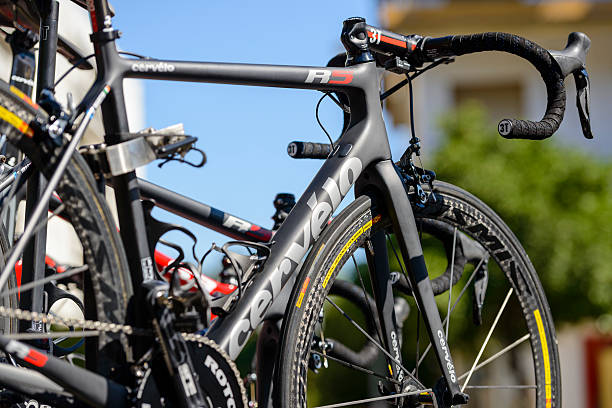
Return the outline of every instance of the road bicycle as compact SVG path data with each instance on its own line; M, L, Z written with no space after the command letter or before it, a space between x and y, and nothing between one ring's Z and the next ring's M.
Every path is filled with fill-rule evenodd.
M2 85L3 126L6 134L50 180L31 217L35 220L45 213L50 194L55 190L83 245L87 268L85 279L85 321L69 322L92 333L86 343L86 370L64 362L8 337L0 337L0 346L12 357L43 375L35 376L40 394L60 405L74 406L82 402L95 406L201 406L212 405L237 406L245 403L232 363L271 307L289 293L275 370L274 396L277 406L321 405L313 391L316 376L341 375L345 383L365 385L351 391L352 401L325 402L326 406L343 406L383 400L396 406L447 406L467 404L469 394L478 405L478 390L527 393L520 400L539 407L560 406L560 373L551 314L533 267L511 231L485 204L458 188L435 180L435 173L417 167L412 160L420 152L416 135L398 163L392 162L381 113L379 78L380 69L404 75L410 89L416 76L459 55L492 50L511 52L532 62L547 85L548 101L546 114L540 123L503 119L497 129L506 138L542 139L552 135L562 120L565 103L564 78L572 72L577 83L579 111L585 136L591 137L588 114L588 80L584 61L590 42L584 34L572 33L565 51L550 52L520 37L499 33L433 39L416 35L403 36L370 26L357 17L344 22L341 38L347 52L342 67L296 67L130 59L117 54L110 10L105 0L89 1L99 78L75 109L62 108L48 92L38 106L14 88ZM134 167L158 155L161 148L181 149L190 143L162 140L162 145L143 134L128 134L121 82L124 77L312 89L340 95L336 100L349 119L343 135L329 145L307 143L290 145L292 154L327 159L268 246L239 242L253 251L240 267L234 255L227 253L240 279L237 290L225 297L210 299L203 290L194 295L179 291L172 278L170 284L155 280L146 220ZM364 250L371 282L367 286L357 272L363 292L365 323L360 323L328 294L342 266L358 250ZM115 189L121 230L120 239L87 162L74 150L96 108L101 107L105 117L106 145L91 148L88 154L95 173L108 173ZM469 350L463 339L451 337L450 314L472 283L475 327L486 322L481 344L465 375L457 370L450 349L462 356ZM487 377L477 378L491 363L521 348L530 356L530 383L486 384ZM449 265L439 278L430 280L420 239L429 233L450 248ZM407 338L396 297L411 296L416 306L416 356L412 371L404 366L411 360L403 354ZM334 342L326 323L335 309L368 341L367 356L342 346L350 344L347 332L339 333L342 342ZM517 339L483 361L483 353L496 327L522 328ZM29 236L33 235L35 222L29 221L7 259L0 281L4 286ZM5 317L52 321L54 317L3 308ZM327 368L332 362L376 381L360 382ZM330 216L354 185L356 199L328 225ZM452 305L452 294L466 264L473 264L472 272ZM449 292L445 328L434 295ZM2 380L8 387L29 394L22 375ZM489 288L504 286L502 304L484 298ZM430 345L422 351L419 344L421 319ZM390 271L388 249L396 256L401 273ZM218 316L210 326L206 318L211 311ZM369 398L358 395L375 384ZM367 301L366 285L374 300ZM497 323L511 311L512 318Z
M274 224L272 231L215 208L199 203L143 180L139 180L142 198L158 206L180 215L232 238L267 243L295 204L295 200L292 194L278 194L274 201L276 212L273 216ZM29 272L20 260L15 268L16 282L10 281L19 290L9 300L6 306L19 304L19 308L40 313L57 312L56 306L69 301L77 304L63 314L85 309L81 300L65 290L67 285L59 287L52 281L19 293L22 287L27 288L40 279L58 277L65 283L64 275L74 281L69 284L78 290L82 288L82 282L72 275L74 270L78 272L79 266L59 264L49 256L44 256L45 262L31 262ZM32 96L36 67L33 49L37 42L35 17L26 4L19 3L10 7L4 6L0 11L5 25L13 26L16 30L6 36L13 53L11 84L28 96ZM198 281L206 292L216 296L229 294L236 289L236 272L227 257L223 258L223 269L220 282L198 272L192 265L168 256L156 249L153 257L161 278L170 279L170 265L182 265L178 270L182 290L198 291L194 277L198 273ZM272 347L278 340L278 331L284 308L277 307L267 314L264 324L265 329L258 338L257 350L267 350L257 354L258 359L253 362L254 373L247 376L250 382L257 378L258 391L251 387L251 400L267 400L270 385L276 347ZM31 343L56 356L64 356L72 362L83 358L78 352L85 339L72 344L67 337L51 338L47 327L39 321L25 321L20 329L28 332ZM7 190L16 175L28 180L32 179L31 173L27 178L21 169L26 168L28 159L20 164L18 155L10 151L10 146L6 142L2 146L2 152L8 165L3 173L5 177L0 182L0 192ZM91 65L84 65L88 58L69 46L70 42L58 35L58 50L74 64L72 68L91 69ZM364 309L364 305L358 291L348 281L339 281L333 285L332 292ZM154 237L149 239L152 246L159 241L159 237L169 230L178 228L151 218L147 225ZM15 211L4 221L7 231L3 253L7 253L8 243L14 235ZM68 220L57 211L62 207L61 200L54 196L51 200L49 214ZM36 192L31 193L28 188L28 195L16 190L15 197L27 196L28 200L37 201ZM177 132L182 126L175 126L155 133ZM33 247L40 241L36 236L45 234L45 229L41 229L35 235ZM31 299L45 299L44 307L39 301L36 305ZM54 84L54 88L67 75L63 74ZM52 64L44 64L47 71L53 71ZM13 331L9 328L4 329L4 333ZM30 217L26 206L26 218ZM69 347L62 346L68 341ZM179 228L194 238L186 230ZM7 319L6 322L16 324Z
M180 195L144 180L139 179L142 198L149 204L153 204L234 239L267 243L295 204L295 199L292 194L278 194L274 201L275 213L272 217L274 225L270 230L223 211ZM53 280L20 293L20 288L32 287L32 282L55 277L65 283L65 275L77 289L82 289L82 282L72 274L79 271L79 266L58 263L47 254L37 267L36 260L29 265L30 271L26 271L21 259L15 267L15 279L10 279L11 286L18 288L4 305L41 313L47 313L67 300L77 305L68 309L68 314L76 308L84 310L82 301L66 290L66 285L58 287ZM32 98L36 67L33 49L39 39L36 33L36 17L26 4L18 3L11 7L5 6L0 9L0 15L4 20L3 24L16 29L6 36L13 52L13 60L10 84ZM228 258L224 256L220 282L200 273L192 266L155 249L153 256L160 278L169 279L171 275L171 265L181 265L178 270L182 290L198 291L194 277L198 273L198 282L204 290L214 296L226 295L236 290L236 272ZM275 354L275 347L271 347L271 342L277 342L277 334L284 308L277 307L267 314L264 325L273 335L259 335L257 348L269 351L257 354L262 363L253 362L254 372L248 376L251 382L253 378L259 379L257 394L252 390L250 398L265 400L270 388L262 388L264 384L270 384ZM45 326L41 321L25 321L20 330L29 332L29 340L33 344L56 356L64 356L73 362L84 357L76 352L82 346L84 339L63 348L63 343L71 343L67 337L55 338L48 334L49 325ZM6 163L0 183L0 193L7 191L15 177L20 176L20 182L32 179L32 174L26 174L26 169L30 171L28 158L19 164L19 156L5 140L0 149ZM74 68L92 69L92 65L86 64L88 58L70 45L69 41L58 35L58 51L74 64L68 73ZM363 307L360 296L355 296L356 291L348 281L340 281L333 286L332 293L339 293L345 300ZM178 227L156 221L148 214L150 219L147 225L154 237L149 239L152 246L159 242L161 235ZM13 238L16 214L13 210L4 222L7 232L1 235L3 246L2 253L8 253L9 243ZM49 204L49 215L69 221L66 216L60 213L62 204L60 199L53 195ZM154 133L183 132L181 124ZM19 202L26 197L25 191L15 190L15 201ZM31 299L45 299L44 307L39 301L36 305ZM53 71L52 64L44 64L47 71ZM7 334L14 330L9 326L2 331ZM44 228L33 235L42 235L46 233ZM183 228L177 228L190 235L195 241L195 237ZM4 319L7 324L18 325L9 319ZM54 85L55 89L66 73ZM154 129L148 128L146 133L151 133ZM167 244L181 251L176 245ZM26 218L30 218L26 206ZM33 202L38 199L29 197Z

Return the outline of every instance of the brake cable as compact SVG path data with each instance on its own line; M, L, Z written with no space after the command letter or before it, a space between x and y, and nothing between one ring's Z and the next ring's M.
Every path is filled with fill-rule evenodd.
M81 58L74 63L72 65L54 84L53 87L55 89L59 83L63 80L76 68L82 64L86 61L95 56L95 54L91 54ZM118 53L124 55L132 56L141 59L149 59L151 58L142 55L130 52L123 51L119 51Z
M330 92L325 92L323 96L321 97L317 103L315 110L315 117L319 125L326 135L330 142L331 148L331 152L333 152L335 147L332 139L330 135L321 122L319 116L319 111L320 105L324 98L328 97L342 108L342 107L338 101L332 96Z
M417 70L414 74L410 76L406 74L407 78L392 87L380 95L380 100L382 101L409 83L409 81L414 79L423 73L441 64L446 64L450 63L454 61L454 57L446 57L437 60L420 70Z

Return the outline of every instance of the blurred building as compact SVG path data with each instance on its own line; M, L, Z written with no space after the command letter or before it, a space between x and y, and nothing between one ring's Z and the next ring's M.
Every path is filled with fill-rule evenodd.
M533 40L548 49L564 49L568 35L572 31L584 31L593 41L587 60L587 68L591 78L591 114L594 139L588 142L583 138L575 102L575 89L573 77L566 78L567 104L565 118L555 138L601 155L612 155L612 142L607 134L612 124L612 117L609 113L609 103L612 92L612 55L609 44L612 34L612 1L580 1L456 0L380 0L380 20L385 27L401 33L415 33L425 36L437 37L453 34L464 34L497 31L513 33ZM459 57L450 65L434 69L414 82L416 130L422 136L424 149L433 149L437 145L440 134L438 120L441 115L466 100L475 99L487 107L490 117L495 124L502 118L514 117L540 120L546 108L546 90L538 72L527 62L509 54L488 52ZM388 106L396 123L409 124L409 112L406 91L400 91L390 99ZM401 79L396 76L387 82L392 83Z
M612 141L608 134L612 124L610 105L612 90L612 54L609 49L612 36L612 1L602 1L434 0L381 0L379 5L381 25L393 31L406 34L413 33L433 37L494 31L514 33L530 39L549 49L564 49L569 32L583 31L593 40L587 60L587 68L591 78L591 115L594 140L588 141L583 138L576 107L574 79L570 77L566 80L567 94L567 106L564 121L554 138L600 155L612 156ZM493 126L502 118L523 118L539 120L544 112L546 104L545 87L537 71L527 62L511 55L499 53L483 53L456 58L455 63L432 70L415 81L414 89L416 130L425 150L434 150L440 141L439 117L470 98L480 101L487 110ZM603 335L593 323L558 329L558 337L563 378L563 406L612 408L612 376L612 337ZM396 124L409 125L409 109L407 90L401 90L390 98L387 106ZM403 78L396 75L390 75L386 80L388 88Z

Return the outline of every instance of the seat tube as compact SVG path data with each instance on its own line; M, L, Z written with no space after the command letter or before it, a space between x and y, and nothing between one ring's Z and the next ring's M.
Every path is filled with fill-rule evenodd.
M120 233L127 256L130 269L132 282L135 288L139 287L142 282L154 278L154 267L147 238L144 213L140 199L140 194L136 172L132 171L112 178L112 184L116 201L120 228ZM108 145L118 144L125 140L120 136L128 132L127 116L125 110L123 90L120 84L111 87L112 91L102 105L102 113L104 117L105 140Z
M45 0L40 2L40 37L37 73L37 81L36 100L40 101L43 89L52 89L54 85L58 32L59 2L55 0ZM22 261L22 283L37 281L45 277L45 260L47 236L47 228L41 228L34 235L24 249ZM36 173L27 180L26 195L25 219L29 220L46 186L47 182L42 174ZM46 312L45 297L43 287L39 285L31 291L23 293L20 299L20 307L29 309L35 312ZM21 330L40 332L44 331L43 323L38 321L21 322ZM47 214L43 214L38 222L42 225L47 224Z
M114 36L109 37L102 34L113 33L110 10L106 0L89 0L88 4L92 26L94 46L98 71L98 79L104 79L110 82L111 91L102 104L101 108L104 119L105 141L106 145L113 145L126 141L129 128L125 104L122 75L117 74L120 64ZM140 193L135 170L112 178L112 182L117 206L120 229L120 233L127 256L133 288L138 288L144 280L154 279L154 266L147 238L144 214L140 199Z

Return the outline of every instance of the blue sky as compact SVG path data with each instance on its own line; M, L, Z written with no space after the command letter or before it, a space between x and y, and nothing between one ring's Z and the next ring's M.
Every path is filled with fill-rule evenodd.
M277 192L290 192L299 197L320 166L320 161L290 159L286 153L286 146L291 140L322 141L328 140L315 121L314 110L320 93L311 91L172 82L146 81L145 88L146 126L161 127L183 121L187 133L199 137L197 146L206 152L209 162L200 170L173 162L160 170L153 166L148 167L147 178L156 183L266 227L271 227L272 201ZM343 50L339 38L343 20L352 16L363 16L372 24L377 24L377 2L373 0L313 1L172 1L115 1L114 26L124 33L118 44L122 49L157 58L184 60L323 66L333 56ZM320 117L331 135L336 138L341 127L341 111L327 100L322 105ZM219 243L228 240L217 233L188 224L199 238L201 248L207 247L213 241ZM399 156L408 139L406 131L388 127L395 155ZM177 222L176 218L157 212L160 218Z

